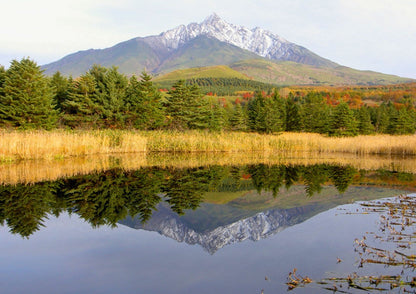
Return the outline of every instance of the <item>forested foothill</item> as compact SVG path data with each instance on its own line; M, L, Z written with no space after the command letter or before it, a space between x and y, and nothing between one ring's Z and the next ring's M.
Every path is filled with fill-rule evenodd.
M378 133L393 134L414 134L416 129L416 114L415 110L416 84L364 87L306 87L274 88L267 84L245 81L240 83L237 79L195 79L190 81L178 80L168 90L154 83L150 75L145 72L139 77L129 77L119 72L116 67L107 68L97 65L93 66L89 71L77 78L66 77L57 72L51 77L46 77L37 63L25 57L20 61L13 60L9 68L0 67L0 127L8 129L16 128L23 129L104 129L102 128L149 130L161 129L170 130L181 130L197 129L217 131L238 131L268 133L277 133L285 131L322 133L332 136L349 136ZM228 84L233 90L232 96L220 96ZM202 92L207 85L211 86L209 92Z

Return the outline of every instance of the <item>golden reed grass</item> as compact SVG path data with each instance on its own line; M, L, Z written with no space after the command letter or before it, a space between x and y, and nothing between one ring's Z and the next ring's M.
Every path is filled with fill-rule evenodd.
M277 153L296 156L303 153L344 153L364 155L369 154L400 155L416 155L416 135L400 136L378 135L337 138L324 136L319 134L303 133L283 133L279 135L269 135L252 133L230 132L217 133L193 131L183 132L161 131L138 132L134 131L50 131L8 131L0 130L0 162L28 159L51 159L98 154L132 153L167 152L254 152Z

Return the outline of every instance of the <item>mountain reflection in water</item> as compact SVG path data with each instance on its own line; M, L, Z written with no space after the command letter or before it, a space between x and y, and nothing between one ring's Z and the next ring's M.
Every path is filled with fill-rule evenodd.
M208 252L212 253L227 244L247 239L256 240L269 236L288 226L301 222L314 215L337 205L361 199L378 198L391 195L364 193L361 189L349 194L347 188L351 185L370 186L374 187L384 185L387 177L391 187L408 189L415 179L414 174L383 171L360 171L350 166L322 164L293 166L260 164L243 166L214 166L194 168L144 168L133 171L125 171L121 169L112 169L104 172L27 185L21 184L0 186L0 223L7 225L11 233L28 237L41 228L49 215L58 216L64 212L77 215L95 227L103 225L115 226L120 223L134 227L157 231L178 240L193 244L201 244Z

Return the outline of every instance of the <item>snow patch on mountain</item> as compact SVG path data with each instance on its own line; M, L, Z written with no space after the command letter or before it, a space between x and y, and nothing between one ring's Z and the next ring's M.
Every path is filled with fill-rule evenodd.
M162 33L158 36L147 40L153 44L156 38L167 47L171 51L175 50L190 40L201 35L206 35L217 39L220 41L228 43L252 52L260 56L272 59L287 59L292 51L297 51L295 47L300 47L292 43L269 31L257 27L253 29L249 29L245 27L229 24L214 13L208 17L201 23L192 23L188 25L181 25L175 28Z

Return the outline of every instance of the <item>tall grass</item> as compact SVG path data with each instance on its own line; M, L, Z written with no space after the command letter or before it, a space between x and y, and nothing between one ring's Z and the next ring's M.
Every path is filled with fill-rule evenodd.
M345 153L362 155L373 154L396 155L416 155L416 135L404 136L393 136L383 135L350 137L340 138L326 137L320 134L300 133L285 133L278 135L265 135L253 133L227 132L218 133L193 131L185 132L155 131L147 132L123 131L53 131L49 132L43 131L8 131L0 130L0 162L28 159L51 159L98 154L132 153L167 152L226 152L230 153L241 152L252 152L277 153L287 156L298 156L305 153Z
M42 131L0 131L0 161L11 161L25 159L52 159L76 156L82 156L94 154L128 153L131 152L146 152L146 138L137 133L120 131L81 131L77 132L69 131L54 131L50 132Z

